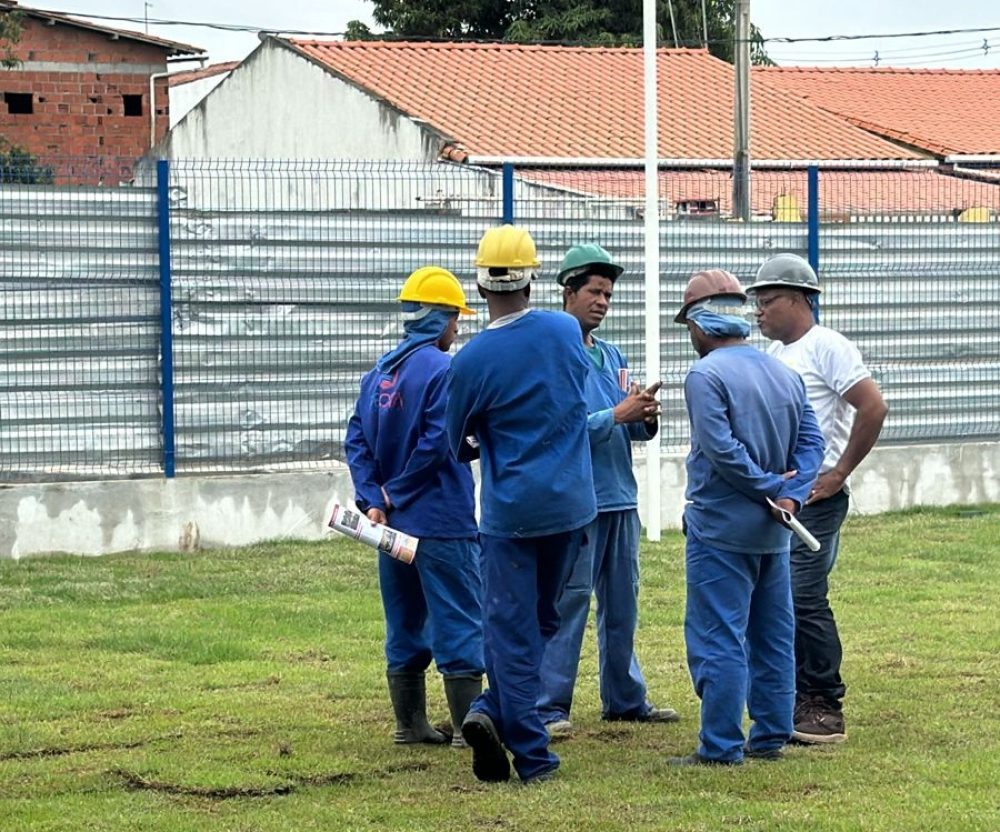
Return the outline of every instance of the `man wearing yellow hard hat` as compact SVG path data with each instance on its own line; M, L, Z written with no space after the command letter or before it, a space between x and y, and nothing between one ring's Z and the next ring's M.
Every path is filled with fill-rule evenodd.
M434 265L412 272L399 295L405 335L362 379L360 396L346 432L345 449L359 508L371 519L420 538L418 554L412 565L381 555L378 559L380 589L386 623L387 680L396 722L395 743L448 743L449 737L431 726L426 715L425 672L433 658L443 679L453 727L452 745L464 746L459 729L472 701L480 694L484 669L479 554L474 507L474 483L468 463L459 462L448 446L445 424L446 375L451 361L446 353L456 338L458 314L472 314L460 284L452 273Z
M576 320L567 314L530 308L530 287L540 265L534 241L526 230L507 225L488 230L480 242L476 261L479 290L489 306L490 324L454 357L448 386L447 425L451 450L458 452L472 433L481 447L480 537L484 588L484 638L489 688L474 703L461 728L473 752L473 772L480 781L502 781L510 778L509 749L515 770L523 783L549 779L559 766L559 758L548 749L549 738L536 706L540 691L540 666L545 642L560 624L556 606L583 538L583 529L596 515L584 389L589 366Z

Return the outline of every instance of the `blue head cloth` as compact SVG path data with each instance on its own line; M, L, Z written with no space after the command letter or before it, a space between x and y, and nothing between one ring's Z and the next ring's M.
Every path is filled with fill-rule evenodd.
M451 319L458 312L411 302L402 302L401 307L405 317L404 326L404 337L397 346L383 355L376 363L376 368L380 373L391 375L409 354L423 346L434 343L441 337Z
M686 317L707 335L717 337L732 337L747 338L750 333L750 324L742 312L744 300L738 296L723 295L706 299L694 305L687 310Z

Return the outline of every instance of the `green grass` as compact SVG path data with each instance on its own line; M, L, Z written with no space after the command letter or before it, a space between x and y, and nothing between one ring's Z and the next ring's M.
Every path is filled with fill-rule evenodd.
M373 552L340 540L322 544L282 543L188 555L55 557L0 563L0 830L239 830L574 830L930 830L995 831L1000 822L1000 505L975 509L923 510L848 521L833 595L844 639L849 743L836 749L795 748L781 764L751 763L737 770L670 769L664 758L695 748L698 712L683 657L683 539L671 533L659 544L644 544L639 653L654 701L680 709L684 721L671 727L606 724L599 720L594 639L588 633L575 706L576 737L558 746L564 764L557 779L538 787L480 784L471 776L469 751L393 746L381 646L383 628ZM447 713L436 676L429 684L433 717Z

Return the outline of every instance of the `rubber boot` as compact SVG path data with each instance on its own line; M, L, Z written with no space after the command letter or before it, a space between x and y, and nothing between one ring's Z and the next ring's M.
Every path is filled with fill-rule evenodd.
M396 720L394 742L398 744L426 743L433 744L444 744L450 739L444 734L436 730L429 724L426 714L426 700L425 677L423 672L390 672L387 675L389 691Z
M464 748L468 746L461 733L461 727L472 703L482 693L482 674L474 675L446 677L443 682L453 728L451 744L453 748Z

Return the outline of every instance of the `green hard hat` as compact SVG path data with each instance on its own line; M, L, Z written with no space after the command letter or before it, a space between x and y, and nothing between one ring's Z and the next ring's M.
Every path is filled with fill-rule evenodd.
M581 274L590 273L601 275L614 281L623 273L624 268L615 263L608 252L598 244L591 243L572 246L564 257L556 278L558 285L565 286L567 281Z

